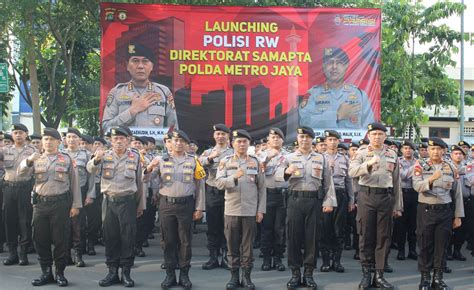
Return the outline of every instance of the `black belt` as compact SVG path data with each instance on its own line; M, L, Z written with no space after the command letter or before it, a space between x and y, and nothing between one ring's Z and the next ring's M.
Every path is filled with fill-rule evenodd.
M361 184L360 188L360 192L365 192L371 194L384 194L391 193L392 189L393 188L382 188L374 187L362 186Z
M425 209L434 210L450 209L451 208L451 204L450 203L446 204L430 204L420 203L420 206Z
M183 204L194 198L192 195L183 197L173 197L162 195L160 196L166 200L166 202L173 204Z
M3 185L9 186L12 187L22 187L31 186L33 182L33 179L31 179L27 181L21 181L15 182L4 180L3 181Z
M281 194L284 192L282 191L286 189L283 188L267 188L267 194Z
M49 196L44 196L38 195L37 198L37 203L53 203L62 201L69 200L69 192L64 193L59 195Z
M115 203L121 203L126 202L130 200L134 200L135 198L135 196L133 195L129 195L125 196L121 196L117 197L106 196L107 201L109 201Z
M311 198L317 198L318 196L318 192L316 191L296 191L290 190L289 192L289 196L296 198L298 197Z

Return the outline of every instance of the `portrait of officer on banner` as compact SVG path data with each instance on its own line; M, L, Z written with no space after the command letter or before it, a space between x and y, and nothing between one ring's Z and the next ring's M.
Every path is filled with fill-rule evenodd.
M307 126L313 128L323 128L360 129L375 121L371 104L366 93L356 86L345 82L346 73L349 65L349 58L345 51L340 48L325 48L323 56L323 71L326 81L324 84L311 87L301 101L298 109L300 126Z
M102 126L105 133L112 127L120 126L133 127L142 129L151 128L168 128L171 130L178 128L176 110L172 93L168 87L150 80L150 75L156 62L155 56L152 50L142 44L136 43L131 43L126 46L127 52L127 61L126 68L131 78L128 82L117 84L108 94L102 120Z

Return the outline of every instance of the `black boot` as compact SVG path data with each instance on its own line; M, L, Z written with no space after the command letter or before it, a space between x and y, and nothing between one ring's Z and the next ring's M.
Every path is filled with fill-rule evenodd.
M301 286L301 275L300 268L293 268L291 269L292 275L291 279L287 282L287 287L290 288L296 288L300 286Z
M405 250L403 246L403 249L399 249L397 256L397 260L404 260L406 259Z
M282 262L281 258L279 256L275 256L274 258L273 256L273 268L277 270L278 271L285 271L286 269L285 265Z
M179 286L180 284L183 288L190 289L192 286L192 284L189 278L189 267L185 267L180 269L179 280Z
M146 247L144 248L149 247L149 243L147 239L145 239L142 244L142 247Z
M431 280L430 272L421 272L421 278L419 286L419 290L430 290L430 286Z
M226 269L226 270L230 270L230 268L228 264L227 251L228 250L224 249L222 251L222 256L221 260L220 267Z
M42 274L31 282L33 286L42 286L51 283L55 282L52 272L52 267L48 265L41 265Z
M436 270L435 268L433 276L433 280L431 286L434 290L448 290L449 288L447 284L443 281L443 272L440 270Z
M131 279L130 274L131 270L130 266L123 266L122 271L121 281L124 286L127 287L134 287L134 280Z
M466 261L466 257L462 255L462 252L461 254L460 249L456 249L456 247L453 252L453 259L455 260L462 261Z
M340 262L341 258L342 251L340 250L339 250L335 252L333 258L333 262L331 267L335 272L339 273L343 273L345 270L343 266L342 266Z
M24 266L29 264L29 263L27 255L27 246L21 246L19 257L19 265Z
M362 278L360 283L359 284L358 289L361 290L365 290L371 287L372 280L371 277L371 271L370 267L366 266L363 266L362 269Z
M96 254L94 242L90 241L88 243L88 249L87 254L90 256L95 256Z
M313 268L308 268L310 267L306 268L305 267L303 275L302 284L306 286L307 287L314 289L317 289L317 285L313 278Z
M360 260L359 248L358 250L357 248L353 257L354 260Z
M170 268L166 269L166 275L165 280L161 283L161 287L164 288L171 287L177 285L175 270L176 269L168 269Z
M59 287L65 287L68 285L68 281L65 277L64 275L65 265L56 265L56 282Z
M329 272L331 271L330 260L330 255L329 251L321 251L322 260L322 264L320 268L320 271L323 272Z
M272 261L271 257L267 256L266 255L263 259L263 262L261 268L262 271L270 271L272 267L271 266Z
M417 260L418 254L417 256L416 248L416 244L412 243L410 244L409 242L409 250L407 258L409 259L416 260Z
M205 270L210 270L219 267L218 255L218 251L216 250L210 250L209 259L207 262L202 265L202 269Z
M19 260L17 249L17 245L8 245L9 251L9 256L3 262L4 265L7 266L18 264Z
M105 278L99 281L99 286L103 287L107 287L112 285L120 283L120 280L118 274L118 269L119 268L110 266L108 267L109 271Z
M372 283L375 288L379 288L383 289L390 290L394 289L393 285L391 285L388 281L387 282L383 276L384 271L382 270L376 270L375 273L373 281L373 283Z
M135 256L140 257L145 257L146 255L144 251L143 250L142 246L137 246L135 249Z
M448 274L451 273L452 273L452 269L450 267L446 266L443 268L443 272Z
M386 261L383 272L391 273L393 272L393 268L389 265L387 261Z
M249 289L255 289L255 286L251 280L251 268L242 268L242 279L241 281L242 287Z
M446 254L446 259L449 260L453 260L452 248L451 244L447 249Z
M76 266L77 267L84 267L85 265L85 264L82 258L82 254L80 250L75 250L74 253L74 263Z
M231 278L227 284L226 285L226 289L234 289L240 287L239 274L239 268L231 268L230 270L231 274Z

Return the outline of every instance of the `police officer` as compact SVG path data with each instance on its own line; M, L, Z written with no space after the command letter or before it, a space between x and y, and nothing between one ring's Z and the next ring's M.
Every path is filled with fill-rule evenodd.
M0 160L3 160L3 164L5 172L3 183L3 210L6 240L8 246L9 254L8 258L3 263L8 266L19 263L21 265L28 265L27 248L31 240L31 227L32 209L30 201L30 196L33 184L32 169L29 170L29 174L19 175L17 171L21 162L37 150L25 142L28 135L28 130L25 125L17 123L12 125L12 135L14 140L14 144L3 147L0 151ZM20 257L18 257L17 246L18 248L18 240L20 245Z
M443 272L446 248L451 236L452 228L458 228L461 224L461 219L464 215L462 196L460 186L458 186L458 173L450 164L443 159L443 152L446 147L446 143L439 138L434 137L429 139L428 144L429 159L424 162L420 160L415 163L413 174L413 185L418 194L417 227L416 231L418 240L418 247L420 250L418 257L418 268L421 273L420 290L427 290L431 287L437 289L449 289L443 279ZM430 270L433 270L433 279L431 280Z
M415 260L417 259L416 246L416 215L418 200L418 195L413 188L412 179L413 168L416 161L414 157L414 152L416 148L414 144L408 140L404 140L401 146L402 157L399 158L401 183L403 198L403 204L404 210L403 214L400 218L396 219L394 227L399 228L395 232L399 235L395 238L397 242L398 249L397 260L405 260L405 242L408 241L408 258Z
M42 138L40 134L34 134L36 133L29 135L31 142L30 140L30 145L36 148L37 152L42 152L42 144L41 140Z
M344 231L346 224L347 214L354 209L354 196L352 186L352 181L348 173L349 163L349 159L345 156L337 152L337 148L341 137L337 131L333 130L325 130L325 142L327 145L327 150L324 154L325 158L328 163L333 178L337 202L337 208L329 213L323 213L322 218L322 230L325 234L321 237L321 254L323 262L321 266L321 272L326 272L333 271L341 273L345 270L340 261L344 244Z
M112 149L105 151L96 150L94 158L87 164L93 168L100 167L102 171L101 190L104 199L103 206L103 224L106 262L109 272L105 278L99 281L99 286L109 286L119 283L118 268L122 267L121 283L126 287L134 287L134 282L129 275L134 261L134 249L136 230L136 219L141 216L145 207L145 197L142 186L142 169L139 154L128 148L130 135L129 131L121 127L111 128Z
M87 151L90 154L93 150L94 139L92 136L85 134L81 134L80 149Z
M359 149L355 157L350 161L349 176L358 178L359 190L357 204L358 208L357 219L359 236L360 258L363 275L358 289L366 289L372 286L385 289L393 289L392 285L386 281L383 275L390 244L392 231L392 216L400 216L403 207L401 193L397 153L387 147L384 143L386 136L386 127L379 123L372 123L367 126L370 144L365 149ZM375 273L373 281L371 281L371 267L375 263Z
M224 235L224 190L219 190L216 186L216 175L219 163L225 157L233 154L233 149L229 147L230 129L223 124L215 124L213 127L213 137L215 141L215 146L204 151L199 160L208 173L206 183L206 209L207 231L207 238L208 240L207 247L209 251L209 260L202 265L202 269L207 270L213 269L219 267L228 268L227 251L226 241ZM222 249L222 259L220 265L218 257Z
M176 285L175 265L180 267L179 285L185 288L193 287L188 275L192 253L191 243L192 233L192 221L201 219L205 204L204 181L205 174L204 170L197 159L187 154L185 150L190 141L188 136L183 130L175 130L172 135L173 151L165 162L162 157L155 158L146 169L146 172L151 172L155 167L160 166L156 172L156 176L159 180L160 190L159 188L160 199L159 206L161 230L163 238L162 246L164 254L166 273L166 277L161 286L165 288Z
M14 145L14 141L12 135L7 133L4 133L4 146Z
M325 141L325 136L320 136L315 139L315 152L322 154L324 154L327 150L327 145Z
M79 183L81 190L82 201L84 208L86 208L93 204L96 196L95 189L95 176L89 172L87 170L86 166L90 159L90 152L80 148L80 144L82 135L78 129L74 128L68 128L66 134L67 149L65 150L73 160L73 165L77 169L79 176ZM84 267L85 265L82 256L85 251L86 245L86 234L87 220L86 211L84 210L79 213L79 215L71 219L72 247L74 250L73 262L78 267Z
M466 160L470 159L470 150L471 146L468 142L464 141L459 141L457 145L463 149L465 153L464 156L465 161L468 161Z
M155 218L157 210L156 203L156 199L153 198L154 194L153 189L153 184L149 181L146 195L147 193L147 200L146 209L143 214L144 230L144 236L143 247L149 246L148 241L149 238L154 238L153 233L152 234L155 224ZM144 145L144 149L146 149L146 154L145 152L144 158L150 161L154 159L157 155L155 151L155 143L156 141L154 137L148 137L142 136L141 138L146 141L146 145Z
M311 142L315 136L313 129L306 127L298 127L297 132L297 139L299 147L294 153L288 154L280 165L275 177L275 181L289 181L287 206L288 258L288 265L292 272L292 276L287 285L290 289L302 286L316 289L317 285L313 278L313 273L316 263L317 244L320 239L320 221L323 213L330 213L337 204L332 177L328 162L323 154L311 151ZM300 269L304 265L304 272L302 281ZM300 252L304 246L304 253Z
M347 250L356 249L356 253L358 256L358 238L355 220L357 209L355 206L354 209L348 213L347 220L345 238L345 245L344 249ZM356 153L359 148L359 142L352 141L348 146L348 158L351 159L355 156ZM354 202L355 204L357 192L357 188L353 187L358 185L356 185L351 177L351 183L354 195ZM353 258L356 259L356 257Z
M260 168L259 161L256 157L247 154L251 139L250 135L247 131L239 129L232 132L232 145L234 149L234 154L227 156L220 161L216 177L216 186L221 190L225 190L225 224L224 231L227 242L229 266L231 269L231 280L227 283L226 288L235 288L241 286L252 290L256 287L251 280L251 272L253 265L253 243L256 233L256 224L261 222L266 209L266 195L264 175ZM239 268L242 267L242 278L239 284Z
M326 84L315 86L309 89L301 102L299 107L300 125L315 128L362 128L374 121L374 114L371 107L371 104L365 92L353 85L345 83L344 79L349 63L349 59L345 51L339 48L325 48L323 58L323 69L326 79Z
M281 260L285 251L286 243L285 229L286 213L285 200L288 186L288 182L275 181L275 174L280 162L284 161L284 154L287 154L281 149L286 135L278 128L271 128L267 139L269 147L266 151L262 164L265 172L265 182L267 193L267 202L266 213L263 222L262 240L261 251L263 255L263 263L261 268L264 272L273 269L280 271L284 271L285 267Z
M33 229L33 239L42 271L41 277L32 280L32 285L39 286L54 282L51 266L54 258L56 281L59 286L67 286L68 282L64 275L70 232L70 219L78 216L82 204L78 173L72 158L66 153L58 151L61 140L61 136L57 130L45 127L42 139L44 153L35 152L21 162L19 170L21 175L30 176L34 174L35 182L32 195L33 211L32 225ZM54 253L50 251L54 244Z
M131 81L124 83L120 83L113 88L108 94L102 122L105 132L112 127L121 125L139 127L154 127L161 128L165 127L174 128L178 127L174 100L171 92L166 86L150 81L149 77L156 62L153 51L146 47L137 43L127 45L127 54L128 58L127 65L127 70L131 77Z
M6 239L5 236L4 222L3 215L3 206L0 206L0 253L4 253L4 244ZM4 163L1 159L0 162L0 205L3 205L3 183L4 175L5 173L3 163ZM0 150L2 150L4 146L3 143L4 135L3 131L0 131Z
M429 158L428 151L428 147L427 143L423 142L418 144L418 150L419 158L424 159L425 159Z

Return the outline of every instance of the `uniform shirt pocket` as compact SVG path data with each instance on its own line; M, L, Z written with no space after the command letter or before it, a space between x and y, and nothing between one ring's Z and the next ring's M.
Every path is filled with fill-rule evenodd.
M4 168L10 168L14 166L14 164L15 158L13 154L5 154L4 157L4 162L3 164Z
M61 182L65 182L67 179L67 168L62 166L57 166L55 167L54 180Z
M185 183L191 183L193 180L193 170L191 169L183 169L182 182Z
M46 181L48 179L47 168L46 166L38 166L36 165L34 169L35 175L35 181L38 183L42 183Z
M322 179L322 175L323 169L322 165L318 163L313 163L312 165L311 176L318 179Z
M106 179L112 179L114 176L114 163L112 162L104 162L102 170L102 177Z
M442 180L443 182L443 183L442 187L447 190L450 190L452 187L454 180L454 178L452 176L448 175L444 175Z
M150 107L149 107L147 111L149 115L158 115L165 116L165 110L164 106L159 105L155 104Z
M387 171L392 172L394 171L395 167L395 161L390 159L386 161L386 165Z
M294 178L301 178L303 177L305 172L303 164L298 162L299 163L293 163L289 165L295 165L296 169L293 173L291 177Z
M126 169L124 175L124 176L129 179L132 179L136 177L136 167L134 163L130 163L128 161L126 165Z

